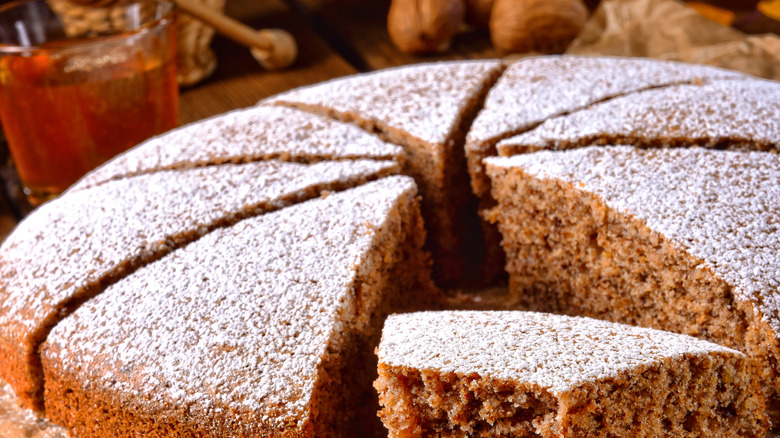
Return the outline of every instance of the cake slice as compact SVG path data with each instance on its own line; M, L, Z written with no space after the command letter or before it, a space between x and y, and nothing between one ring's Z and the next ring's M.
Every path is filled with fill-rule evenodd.
M490 195L490 182L483 164L484 158L497 155L496 145L503 139L529 131L550 118L582 110L596 103L643 90L677 84L704 83L726 79L749 78L739 73L705 66L645 59L569 56L545 56L521 59L510 64L488 94L484 105L469 130L465 147L472 190L479 200L479 211L490 208L496 204ZM482 222L488 253L484 275L488 278L496 277L502 272L504 256L499 247L500 237L495 227L486 222Z
M685 436L764 437L768 421L764 413L764 402L749 359L743 353L691 337L590 319L529 312L425 312L388 317L378 350L380 375L375 384L383 407L380 415L392 438L439 436L457 437L484 436L561 438L566 437L681 437Z
M780 143L780 83L762 80L721 81L697 85L681 85L646 91L614 99L570 115L549 119L532 131L501 141L498 145L499 155L506 156L541 149L567 149L595 144L604 145L626 144L643 147L675 147L696 145L720 149L779 150Z
M309 165L269 161L239 165L231 164L186 170L161 172L113 181L88 189L70 193L40 207L23 221L0 247L0 376L13 387L23 405L38 410L42 408L42 379L38 349L51 327L85 300L101 292L104 287L139 267L199 237L214 228L231 224L245 217L275 210L299 201L319 196L323 190L345 189L399 171L396 163L370 161L326 162Z
M371 383L377 370L372 352L378 341L382 322L390 309L430 301L430 262L421 249L425 239L414 183L409 177L389 177L360 187L313 200L219 229L122 279L74 312L53 329L42 348L47 415L81 438L125 436L175 436L364 437L379 431L370 427L378 406Z
M475 251L472 245L480 244L466 240L477 237L470 229L478 223L474 210L475 204L469 188L463 148L466 132L490 87L495 81L503 68L502 62L490 60L431 64L397 68L335 80L278 95L262 103L297 107L328 115L339 120L355 123L370 132L376 132L383 140L403 146L406 152L407 174L415 178L421 190L423 216L428 226L430 239L428 245L434 256L434 277L440 285L451 285L461 280L465 270L464 259L473 258Z
M228 163L240 163L273 159L293 162L310 163L327 160L350 160L359 159L392 160L403 163L403 150L398 146L386 143L354 126L302 111L283 107L251 107L230 112L180 128L149 140L109 161L77 182L70 190L77 190L96 185L109 180L169 169L181 169Z
M486 160L498 205L492 212L502 234L510 281L510 292L518 307L592 317L697 336L747 353L761 368L761 381L773 416L778 417L780 379L778 337L780 330L780 301L778 296L780 256L780 157L773 153L750 151L722 151L702 148L668 149L641 149L618 145L614 147L591 147L557 152L546 151Z

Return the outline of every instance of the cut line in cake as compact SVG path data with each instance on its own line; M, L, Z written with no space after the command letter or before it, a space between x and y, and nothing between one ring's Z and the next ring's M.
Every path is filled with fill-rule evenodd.
M561 151L544 151L486 160L493 185L493 195L499 203L491 213L502 234L510 282L510 295L520 308L591 317L692 335L743 351L756 361L769 408L775 412L780 402L780 350L780 305L778 301L780 254L780 187L780 158L777 154L754 151L725 151L702 148L651 149L618 146L612 147L590 147Z
M531 312L425 312L389 316L377 352L379 359L379 377L375 383L383 408L380 414L391 438L409 438L433 436L523 436L544 438L633 436L638 437L683 436L764 437L768 423L760 390L750 360L740 352L688 336L579 317L571 317Z
M119 278L183 245L196 240L213 229L229 225L243 218L276 210L320 195L325 191L338 191L399 172L397 163L366 161L326 162L309 165L271 161L238 165L231 164L184 170L165 171L113 181L67 195L45 204L28 216L2 244L0 254L0 376L11 384L24 407L39 411L43 409L43 386L38 348L53 327L65 316Z
M69 191L79 190L112 180L164 170L193 168L231 163L236 164L250 162L273 160L310 164L318 162L368 159L384 161L395 161L403 167L405 162L402 147L386 143L354 126L329 118L291 108L259 106L240 109L222 114L184 126L151 139L109 161L87 175L71 187Z
M466 135L488 92L506 66L502 61L483 61L464 61L401 67L326 82L293 90L262 101L260 105L283 105L325 115L341 121L352 123L378 136L385 141L402 146L406 154L406 173L417 180L423 198L422 209L430 234L428 249L434 254L434 277L439 286L454 286L466 276L479 277L479 272L467 273L464 259L479 257L483 244L475 233L465 232L462 224L477 226L479 221L474 212L474 200L469 188L465 157L463 153Z
M644 91L597 104L573 114L549 119L534 129L518 136L502 140L497 147L499 155L506 156L542 149L567 149L591 145L609 145L624 144L645 147L675 147L700 146L719 149L776 150L780 144L780 87L777 83L759 80L747 81L724 81L694 85L680 85Z
M411 291L426 292L431 270L422 249L425 238L414 181L406 176L393 176L221 228L118 281L58 324L41 348L46 385L46 414L81 436L111 435L115 430L133 436L162 436L175 427L179 436L372 436L377 407L375 402L362 406L376 371L371 345L376 345L384 316L416 301L431 302L433 297L410 296ZM349 421L363 421L369 424L364 428Z
M485 104L469 130L466 151L472 187L477 197L489 196L490 184L482 164L484 158L499 155L496 146L499 141L530 131L549 119L580 112L600 103L647 90L685 84L707 83L719 80L752 79L744 74L708 66L644 59L576 56L545 56L526 59L510 64L488 94Z

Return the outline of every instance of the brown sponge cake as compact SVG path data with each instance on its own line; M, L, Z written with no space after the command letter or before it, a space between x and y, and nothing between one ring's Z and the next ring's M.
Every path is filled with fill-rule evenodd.
M78 190L110 180L162 170L190 168L218 164L273 160L309 163L330 160L341 161L359 159L390 160L403 164L403 149L396 145L385 143L375 136L352 125L291 108L261 106L237 110L194 123L153 138L113 159L87 175L69 189Z
M506 156L541 149L568 149L581 146L625 144L642 147L676 147L696 145L720 149L777 150L780 143L780 87L777 82L758 80L740 80L736 81L720 81L696 85L680 85L645 91L607 101L570 115L549 119L532 131L501 141L498 145L499 155Z
M778 180L780 176L780 156L771 153L722 151L701 148L681 149L640 149L629 147L592 147L558 152L545 151L486 161L494 186L493 193L500 205L493 211L502 234L512 297L520 306L531 309L589 316L692 335L743 351L756 360L761 368L761 379L771 408L776 409L780 390L778 334L780 329L777 295L780 260L780 212Z
M167 171L114 181L70 194L42 206L22 222L0 247L0 376L11 385L25 406L39 411L42 407L43 388L38 348L50 329L62 318L84 301L97 294L107 285L138 267L164 255L177 247L197 239L214 228L227 225L245 217L275 210L300 200L319 196L322 191L343 189L399 171L396 163L367 161L327 162L308 165L272 161L239 165L226 165L176 171Z
M778 84L706 67L652 61L608 58L533 57L522 59L427 64L358 75L305 88L159 136L109 162L21 223L0 249L0 376L25 404L69 427L75 436L382 436L374 381L379 327L386 313L427 307L433 296L458 309L509 310L531 309L588 316L693 335L742 352L753 361L774 424L780 424L779 309L778 139ZM656 431L658 417L667 431L705 430L738 418L760 418L761 403L738 412L728 403L753 393L741 383L750 381L750 371L732 351L709 351L704 355L665 356L647 366L666 376L652 377L630 362L623 379L642 374L660 387L646 406L659 406L666 392L714 403L707 387L723 380L725 410L706 413L686 400L679 414L656 409L637 421ZM472 435L544 424L527 419L532 407L515 405L531 392L497 392L485 385L487 405L465 400L415 399L418 407L451 403L453 424L470 424L456 413L471 412L488 423ZM468 289L480 264L478 212L501 223L511 287L500 284L488 291ZM498 153L498 141L509 155L545 148L554 150L489 160L494 192L478 210L466 173L465 158ZM627 424L590 415L590 406L605 406L633 417L635 407L599 397L564 417L594 425ZM439 297L427 277L429 248L436 254L436 282L455 286ZM642 148L586 146L610 141L635 143ZM399 411L383 413L385 419L406 416L404 404ZM448 374L435 385L460 384ZM0 393L0 436L5 405ZM716 367L729 362L734 376ZM496 237L492 253L504 255ZM707 146L683 151L668 146ZM731 424L749 436L752 428ZM610 393L631 394L630 386ZM481 348L465 353L479 358Z
M375 373L375 363L360 353L373 350L389 301L398 304L431 301L422 295L429 281L430 269L421 249L424 237L414 183L409 177L391 177L222 228L125 277L64 320L51 333L41 350L46 381L46 412L54 421L66 425L79 437L144 436L198 436L205 437L244 436L348 437L367 436L368 431L350 428L349 420L355 415L363 391L371 391L371 376L359 381L366 365Z
M470 191L463 149L467 130L488 91L504 68L500 61L482 61L454 62L402 67L331 81L281 94L262 103L297 107L325 114L337 119L354 123L370 132L375 132L386 141L403 146L406 153L407 168L406 173L415 178L421 189L423 216L427 224L430 237L428 245L434 256L434 275L438 284L451 286L464 278L466 264L464 258L475 257L474 245L481 245L469 239L479 238L469 229L478 224Z
M379 348L379 377L375 384L384 407L380 414L392 437L466 436L583 437L710 437L764 437L768 422L763 411L764 402L749 359L740 352L686 336L589 319L528 312L427 312L392 316L386 322Z

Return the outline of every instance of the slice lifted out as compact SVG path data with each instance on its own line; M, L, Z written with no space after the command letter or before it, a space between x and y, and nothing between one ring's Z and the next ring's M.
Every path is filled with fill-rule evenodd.
M384 407L380 414L392 437L465 436L604 437L716 436L723 437L764 437L768 421L763 411L764 401L748 358L740 352L686 336L589 319L528 312L425 312L391 316L386 322L379 348L379 378L375 384Z
M231 224L243 218L275 210L320 195L323 190L345 189L398 171L396 163L368 161L321 163L310 165L269 161L239 165L226 165L177 171L167 171L109 182L89 189L70 193L42 206L24 220L0 247L0 376L11 385L25 406L41 410L42 386L38 347L55 324L85 300L101 292L104 287L139 267L201 236L214 228Z
M457 281L463 272L463 254L473 253L461 239L468 233L459 229L461 219L477 224L473 210L462 148L465 140L466 131L489 88L497 78L504 66L498 61L469 61L404 67L340 79L292 91L272 98L264 103L298 107L328 115L339 120L352 122L370 132L376 132L383 140L403 146L406 152L407 164L406 172L418 182L423 198L422 209L430 235L429 246L434 254L434 275L440 284L451 284Z
M498 205L493 212L503 237L512 296L524 308L594 317L693 335L744 351L761 365L761 379L771 409L777 408L780 380L778 337L780 330L780 306L777 300L780 259L780 185L780 156L765 152L722 151L700 148L672 149L643 149L619 147L593 147L557 152L545 151L487 160Z
M298 110L280 107L251 107L224 114L183 127L152 139L115 158L89 174L76 184L71 190L77 190L96 185L109 180L169 169L181 169L228 163L240 163L275 159L285 161L308 163L331 160L366 159L403 161L403 151L400 147L388 144L354 126Z
M348 424L367 390L373 394L371 418L375 418L376 395L371 387L376 362L369 359L379 336L382 320L394 303L425 299L430 271L421 248L425 239L413 180L407 177L391 177L221 228L118 281L56 326L42 348L46 387L46 413L57 422L67 425L78 436L108 436L117 430L136 436L156 436L172 429L185 436L256 436L345 437L368 436L365 430L352 430Z

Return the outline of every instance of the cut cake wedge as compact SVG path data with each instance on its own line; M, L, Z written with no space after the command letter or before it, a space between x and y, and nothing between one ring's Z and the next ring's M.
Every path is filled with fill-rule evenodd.
M70 190L78 190L116 179L163 170L192 168L218 164L274 160L308 163L330 160L371 159L376 160L391 160L403 165L403 150L398 146L386 143L357 127L296 109L280 107L251 107L223 114L185 126L149 140L109 161L80 180Z
M747 353L761 368L760 377L772 415L777 417L780 404L780 350L777 343L780 330L780 270L780 185L780 156L769 152L723 151L702 148L666 149L641 149L624 146L527 153L509 158L493 158L486 160L498 205L492 213L502 233L512 298L520 308L588 316L697 336Z
M378 404L371 384L377 368L372 352L377 343L383 320L390 310L430 302L430 261L422 249L425 235L412 178L391 177L221 228L116 282L56 326L41 349L46 385L46 413L55 421L70 428L78 437L165 436L173 429L180 436L356 437L373 435L382 427L371 429Z
M272 161L239 165L230 164L186 170L161 172L113 181L85 190L74 192L43 205L24 220L0 247L0 376L13 387L22 404L37 411L42 409L43 386L38 349L52 327L85 300L101 292L104 287L139 267L201 236L214 228L228 225L246 217L271 211L320 195L323 190L341 190L400 171L396 162L365 161L327 162L308 165Z
M438 284L451 286L462 279L467 264L462 260L475 257L474 245L480 245L479 241L472 242L467 239L478 238L470 229L479 223L474 211L475 201L470 192L463 149L467 130L488 91L505 67L499 60L483 61L453 62L402 67L335 80L281 94L260 103L291 106L328 115L339 120L351 122L370 132L375 132L385 141L403 146L406 153L406 173L417 180L423 198L422 209L430 237L428 246L434 254L434 275Z
M529 312L425 312L392 316L387 319L377 353L379 357L379 377L375 384L384 409L379 413L392 438L439 436L457 437L486 436L558 438L573 437L764 437L768 422L763 410L765 404L749 359L740 352L687 336L590 319Z
M479 212L496 205L490 194L490 181L483 164L485 158L498 155L496 146L501 140L529 131L550 118L583 110L596 103L644 90L678 84L706 83L727 79L746 79L750 77L739 73L706 66L644 59L572 56L546 56L521 59L510 64L488 94L485 103L468 132L465 149L472 189L479 201ZM482 227L487 247L487 259L483 268L486 279L495 278L503 272L504 255L499 246L500 236L494 226L483 220Z
M466 151L473 188L478 197L489 196L490 182L481 163L484 158L497 155L496 145L500 140L531 130L548 119L582 110L596 103L644 90L680 84L709 83L713 81L728 79L751 78L741 73L705 66L675 62L644 59L574 56L543 56L523 59L510 64L487 96L484 107L480 111L468 133Z

